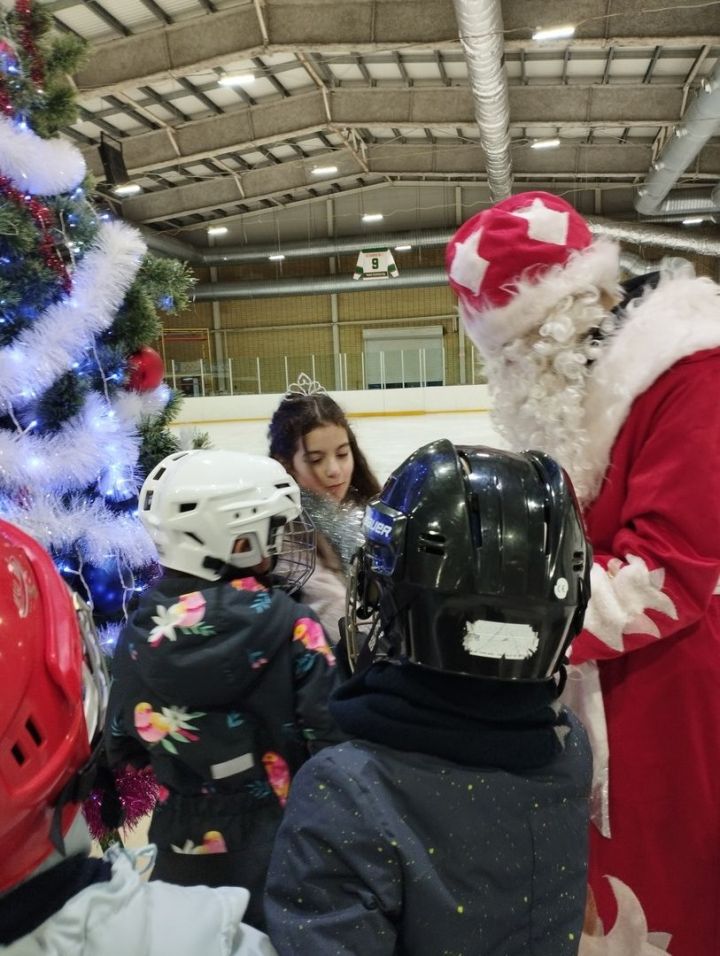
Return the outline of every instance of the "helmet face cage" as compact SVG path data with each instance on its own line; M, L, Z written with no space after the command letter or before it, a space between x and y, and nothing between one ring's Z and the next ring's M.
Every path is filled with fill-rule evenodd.
M561 665L563 652L580 629L589 594L590 551L570 481L551 457L535 452L516 454L480 447L456 447L444 439L421 448L393 473L379 497L369 504L365 518L365 577L375 581L378 596L372 610L370 626L383 632L375 654L401 654L414 663L444 671L505 680L547 680ZM357 650L362 586L355 580L348 604L348 627Z
M301 590L315 569L316 555L316 532L308 515L303 511L298 517L290 521L278 530L270 552L276 559L273 573L280 578L280 586L289 594Z
M102 736L109 695L109 678L104 656L100 647L90 608L79 595L71 591L72 600L78 624L78 630L82 640L83 648L82 679L83 708L88 736L88 742L92 750Z
M365 648L375 661L381 658L382 652L378 643L381 633L381 626L377 587L369 571L369 559L365 548L361 547L354 555L350 564L346 593L345 616L345 634L348 660L352 673L356 670L361 653Z

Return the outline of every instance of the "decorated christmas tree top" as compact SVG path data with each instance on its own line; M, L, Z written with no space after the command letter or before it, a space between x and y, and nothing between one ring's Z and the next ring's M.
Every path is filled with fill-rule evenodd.
M0 18L0 514L28 531L50 550L67 581L89 599L109 643L135 591L143 589L155 572L155 551L137 516L137 492L148 468L178 445L165 427L177 404L162 381L162 362L149 346L159 335L158 309L170 311L186 306L190 280L183 264L149 257L139 232L95 209L88 197L83 155L70 143L53 135L73 119L73 88L66 78L83 56L83 43L73 36L47 40L50 19L42 8L29 0L18 0L14 9Z

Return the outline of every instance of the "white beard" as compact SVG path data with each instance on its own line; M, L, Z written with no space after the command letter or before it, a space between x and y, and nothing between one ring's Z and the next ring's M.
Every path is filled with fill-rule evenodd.
M569 474L581 502L588 491L588 446L590 441L585 419L585 406L590 370L587 365L593 361L602 345L588 338L588 329L611 324L612 320L597 302L578 297L563 302L533 335L513 340L486 361L485 369L493 402L492 418L497 429L516 451L533 449L542 451L554 457Z

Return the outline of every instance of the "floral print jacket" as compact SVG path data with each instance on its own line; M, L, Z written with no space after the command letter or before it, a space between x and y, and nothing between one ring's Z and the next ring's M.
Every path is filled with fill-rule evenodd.
M112 666L113 675L106 738L110 765L151 763L164 793L184 795L242 793L263 801L274 796L283 807L292 776L314 750L343 739L326 707L337 678L334 658L324 632L313 612L281 591L267 588L252 577L214 583L168 573L140 602L119 639Z

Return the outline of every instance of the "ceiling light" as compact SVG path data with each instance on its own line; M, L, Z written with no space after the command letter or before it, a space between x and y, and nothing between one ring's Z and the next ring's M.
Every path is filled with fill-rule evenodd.
M404 244L406 245L398 245L394 247L395 252L396 251L407 251L412 249L412 246L408 244Z
M560 139L556 137L553 138L539 139L530 143L530 148L535 149L549 149L558 147L560 144Z
M138 194L142 191L142 187L136 183L129 183L124 185L116 186L112 191L117 197L126 197Z
M338 166L322 166L314 167L311 171L313 175L332 175L338 173Z
M212 226L207 228L207 236L221 236L227 234L229 228L225 226Z
M248 85L254 82L256 78L254 74L228 73L219 77L218 84L225 87L231 87Z
M273 254L268 257L270 261L280 261L285 259L286 258L284 254Z
M687 226L694 225L699 225L705 221L703 217L689 217L682 220L682 224Z
M367 223L372 222L381 221L384 217L382 213L367 213L362 215L362 221Z
M532 39L538 41L543 41L561 39L565 39L573 37L575 33L575 26L571 25L562 25L556 27L536 30L532 35Z

